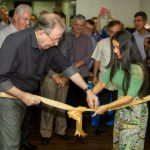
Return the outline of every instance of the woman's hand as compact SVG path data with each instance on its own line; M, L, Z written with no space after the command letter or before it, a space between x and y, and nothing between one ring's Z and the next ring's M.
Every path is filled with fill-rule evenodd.
M108 111L108 106L107 105L103 105L97 108L96 109L95 113L92 115L93 117L97 115L98 114L104 114L104 112Z

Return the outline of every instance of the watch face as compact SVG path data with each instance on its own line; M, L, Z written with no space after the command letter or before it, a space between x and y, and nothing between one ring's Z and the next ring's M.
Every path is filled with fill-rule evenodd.
M90 89L91 89L89 85L84 91L86 92L87 91Z

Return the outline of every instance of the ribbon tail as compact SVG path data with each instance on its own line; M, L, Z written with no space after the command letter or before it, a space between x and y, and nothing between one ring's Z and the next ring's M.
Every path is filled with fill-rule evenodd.
M76 121L76 126L75 137L77 134L80 138L80 136L85 137L87 135L82 129L82 114L80 114L80 118Z
M78 135L80 137L81 136L85 137L87 135L82 129L82 114L83 110L82 109L84 108L79 107L78 108L71 110L67 112L69 117L70 118L74 118L72 119L76 120L76 128L75 135Z

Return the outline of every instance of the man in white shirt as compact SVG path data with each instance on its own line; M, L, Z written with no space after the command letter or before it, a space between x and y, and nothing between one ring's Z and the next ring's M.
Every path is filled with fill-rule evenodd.
M18 6L15 10L13 19L11 24L7 26L3 29L1 30L0 35L0 46L1 48L2 44L7 36L15 32L20 31L26 29L30 22L31 17L32 13L32 10L30 6L23 4L22 4Z

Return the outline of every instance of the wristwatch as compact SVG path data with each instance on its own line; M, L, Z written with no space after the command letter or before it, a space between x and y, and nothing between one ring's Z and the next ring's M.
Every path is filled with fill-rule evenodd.
M92 88L89 86L83 90L85 91L83 92L86 92Z

